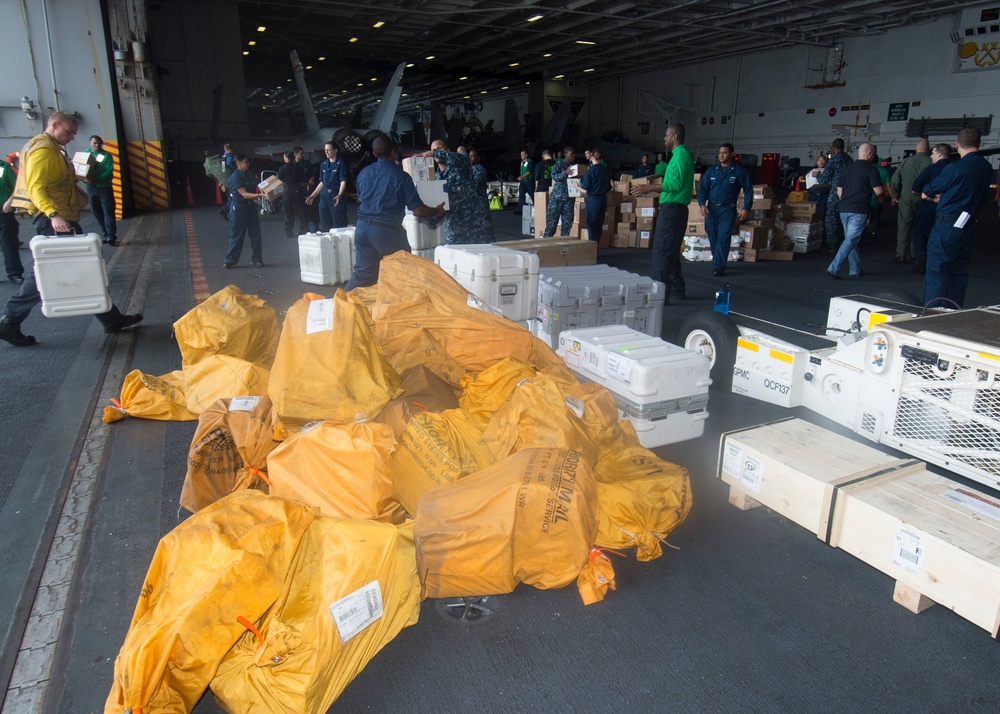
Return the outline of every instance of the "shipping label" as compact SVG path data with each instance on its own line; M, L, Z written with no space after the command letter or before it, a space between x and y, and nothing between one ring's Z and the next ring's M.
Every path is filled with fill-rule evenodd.
M379 584L377 579L330 605L329 610L334 620L342 642L345 643L369 625L379 619L383 613L383 602Z
M324 299L320 300L314 300L310 302L307 309L306 326L306 335L324 331L332 331L334 322L334 308L333 299Z

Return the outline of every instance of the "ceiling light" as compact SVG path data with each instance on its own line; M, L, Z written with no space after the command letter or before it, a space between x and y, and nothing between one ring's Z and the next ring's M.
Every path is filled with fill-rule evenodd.
M503 86L502 85L501 90L505 90L509 89L509 86Z
M364 86L363 83L358 83L357 85L358 87L362 87Z
M266 31L266 27L264 26L258 26L257 31L261 33L265 32Z
M425 56L425 60L429 61L435 59L435 55Z
M482 94L487 94L487 91L485 90L483 90L479 93Z
M293 80L289 78L290 79L286 79L286 82L290 82L289 83Z
M518 62L514 62L509 64L509 67L515 67L519 66L519 64Z
M400 96L405 97L409 96L408 93L404 93Z
M564 75L562 74L552 77L556 80L563 79L564 77Z
M547 58L552 57L552 53L545 53L544 55L543 53L543 58Z
M306 70L310 70L314 67L311 65L309 65L305 67Z
M530 81L526 81L525 84L526 85L530 85Z
M544 16L540 14L531 17L527 19L527 22L535 22L543 18Z
M459 81L464 81L468 79L468 77L467 76L463 76L459 78Z
M406 68L411 68L415 66L414 63L408 63L407 65L406 63Z
M377 29L382 27L385 24L384 21L377 21L373 26L373 28Z
M354 43L358 41L358 38L356 37L351 37L349 40L350 43Z
M596 70L593 68L589 68L582 70L585 72L592 72Z
M596 42L587 40L578 40L574 42L577 44L586 45L596 45Z
M249 55L249 51L243 51L242 55L247 56Z
M348 91L348 89L344 89L343 88L342 93L347 93Z
M256 45L256 41L251 40L251 41L248 42L249 47L250 46L254 46Z
M462 98L466 99L470 99L471 97L468 95L466 95Z
M324 56L322 56L318 58L318 61L325 61L326 59L326 57Z
M371 80L369 81L375 82L373 81L377 81L377 77L373 77L369 79Z

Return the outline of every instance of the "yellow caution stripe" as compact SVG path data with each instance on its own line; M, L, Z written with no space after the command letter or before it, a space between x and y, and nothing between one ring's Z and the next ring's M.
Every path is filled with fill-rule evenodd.
M773 359L791 364L794 359L793 355L773 348L769 349L769 356Z
M759 344L750 341L743 338L738 338L738 347L754 352L759 352L760 346Z

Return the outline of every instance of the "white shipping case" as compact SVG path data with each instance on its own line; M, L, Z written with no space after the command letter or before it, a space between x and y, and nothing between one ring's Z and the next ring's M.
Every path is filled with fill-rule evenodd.
M534 206L530 204L526 204L522 207L521 220L521 230L523 235L532 236L534 235L535 222L534 210Z
M500 310L506 318L518 322L536 318L537 308L539 272L539 260L537 255L489 244L438 245L435 249L435 262L471 293L489 305Z
M61 236L36 236L31 239L30 246L34 260L34 271L37 287L42 299L42 313L48 318L99 314L108 312L113 305L108 292L108 277L105 263L101 254L101 237L94 233L83 235Z
M326 233L308 233L298 236L301 282L320 285L332 285L346 282L351 276L353 269L353 245L354 231L353 227L332 230Z
M445 210L450 210L450 204L447 189L447 182L443 180L422 180L414 182L418 192L423 203L432 208L442 204Z
M557 353L574 372L584 379L598 383L610 390L615 396L620 416L632 422L643 446L649 448L701 437L707 415L710 362L707 357L621 325L601 327L565 330L560 335Z
M436 228L431 228L427 221L418 219L414 214L407 212L403 220L403 226L406 233L408 242L413 252L432 249L445 243L444 224L442 220Z

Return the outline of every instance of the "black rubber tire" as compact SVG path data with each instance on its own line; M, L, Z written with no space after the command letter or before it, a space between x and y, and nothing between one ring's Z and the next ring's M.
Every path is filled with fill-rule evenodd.
M895 288L881 288L873 291L864 293L870 297L902 303L913 306L920 307L922 306L921 298L907 290Z
M728 389L731 384L736 355L737 343L740 334L737 326L729 317L713 310L701 310L690 315L681 326L677 344L710 357L712 364L710 375L713 381L712 388L721 389Z

